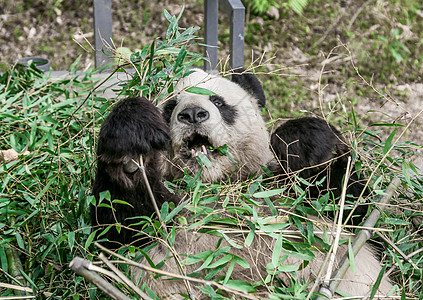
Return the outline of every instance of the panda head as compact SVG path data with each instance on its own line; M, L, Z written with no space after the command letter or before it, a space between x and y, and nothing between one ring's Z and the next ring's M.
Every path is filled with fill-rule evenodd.
M212 75L201 70L195 70L191 74L181 80L175 88L176 96L166 102L163 108L163 114L170 126L172 143L171 158L171 165L194 174L200 170L201 166L196 158L200 153L205 154L211 162L211 166L205 167L202 172L202 180L213 181L235 176L239 177L252 174L271 161L273 156L269 148L269 136L263 119L260 114L260 108L264 106L265 98L260 84L253 74L241 73L232 75L232 81L217 75ZM210 91L212 95L207 95L189 92L191 87L201 88ZM218 149L226 144L229 156L221 153Z

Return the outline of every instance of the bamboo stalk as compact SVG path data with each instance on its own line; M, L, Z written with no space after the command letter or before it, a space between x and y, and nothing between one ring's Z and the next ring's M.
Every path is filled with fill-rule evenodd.
M133 290L143 299L147 300L151 300L153 299L143 292L132 282L116 267L109 261L103 253L100 253L99 258L126 284Z
M21 261L20 261L18 252L14 249L10 247L5 247L5 251L8 263L9 269L9 273L18 284L23 287L27 287L27 283L24 276L22 275L21 271L23 271L23 267ZM27 294L24 290L14 289L14 294L17 296L23 296Z
M341 280L350 266L349 262L348 251L343 257L338 268L332 275L332 279L329 285L322 285L318 292L326 296L318 296L317 300L324 300L331 299L334 292L340 284ZM381 213L389 202L401 182L397 176L389 185L386 190L384 195L381 197L380 201L376 204L377 208L373 210L363 225L363 227L374 227L374 226L380 217ZM372 235L370 230L366 229L361 229L355 238L352 244L352 251L355 256L366 242Z
M112 298L118 300L132 300L96 273L89 270L91 262L80 257L76 257L70 262L69 266L75 273L83 277L95 285L104 292Z

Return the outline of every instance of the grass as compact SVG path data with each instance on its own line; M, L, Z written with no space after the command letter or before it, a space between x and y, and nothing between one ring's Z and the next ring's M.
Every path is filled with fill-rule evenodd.
M72 75L77 68L77 62L70 67L69 77L58 80L49 78L32 67L26 70L10 67L0 78L0 150L13 148L18 152L30 151L11 162L3 161L0 167L1 188L0 193L0 297L22 295L22 287L28 287L27 294L43 298L101 299L106 297L90 283L75 275L67 266L75 256L97 261L98 248L93 245L95 233L89 225L88 206L94 199L90 196L95 167L95 150L98 131L114 100L101 98L95 92L95 77L92 70L80 75ZM387 212L382 217L379 226L389 230L384 234L410 258L406 259L388 244L382 255L382 263L389 268L394 267L391 275L402 292L402 298L413 299L422 298L422 242L421 225L413 223L416 217L422 217L422 189L421 173L413 177L414 166L411 160L422 146L411 142L406 142L399 138L408 124L382 123L377 126L363 126L360 116L341 97L331 105L337 109L325 107L328 117L340 124L362 162L355 160L357 169L369 179L369 185L375 195L382 194L394 177L399 176L401 185ZM184 209L196 209L197 214L191 219L171 215L173 203L161 208L161 215L168 223L168 233L178 224L184 228L191 225L194 230L207 230L217 233L206 225L238 226L240 216L250 216L254 220L248 224L249 233L265 225L255 215L255 210L264 205L270 206L270 210L295 206L297 215L321 213L333 204L326 198L312 199L302 198L270 186L260 178L228 185L206 184L186 175L178 184L169 183L170 187L189 194ZM173 28L164 42L145 46L141 52L132 56L127 63L138 68L139 73L121 89L123 95L146 95L155 99L167 97L172 91L174 81L180 77L187 66L197 63L200 57L189 50L196 32L182 31L176 26L178 19L168 16ZM290 109L314 94L305 87L300 78L270 75L264 86L270 97L293 98L292 102L270 103L276 111ZM263 283L230 282L230 278L216 276L215 270L237 263L245 266L244 262L228 256L227 250L196 258L203 262L206 278L234 286L248 292L258 289ZM278 239L278 230L285 226L295 226L305 239L295 244L288 240L281 244L295 255L301 255L306 261L313 258L307 255L317 237L310 229L309 223L292 215L287 222L268 229L268 236ZM284 286L271 276L278 270L271 268L266 284L270 286L274 298L304 298L307 294L305 283L293 280L290 286ZM161 238L166 236L156 219L147 217L145 223L150 232ZM217 298L230 297L225 291L204 288L204 293ZM133 246L119 252L128 258L137 259L140 255ZM355 81L347 80L346 88L354 97L355 85L362 86L363 82L358 77ZM368 96L379 98L383 96L370 86L358 89ZM285 188L301 193L301 179L296 178L293 185ZM215 213L211 203L224 207L226 219ZM115 284L133 298L137 297L134 291L120 284ZM378 132L380 125L391 130L387 137ZM274 267L280 263L276 253L272 259ZM274 204L267 200L271 195L279 197ZM305 204L308 200L313 201L316 211ZM147 74L142 85L139 74ZM128 266L120 265L122 269L128 274ZM169 76L169 69L174 70L175 76ZM152 296L152 291L145 287L145 292ZM7 288L4 283L12 284L15 288ZM274 251L283 251L281 246ZM186 33L179 36L176 31Z

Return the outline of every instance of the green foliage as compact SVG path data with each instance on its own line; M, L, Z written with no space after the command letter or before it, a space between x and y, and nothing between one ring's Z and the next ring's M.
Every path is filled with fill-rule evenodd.
M383 43L387 50L391 53L392 57L396 62L396 63L400 63L404 61L410 53L410 51L404 43L402 43L399 39L400 31L397 27L393 31L393 38L390 40L380 35L378 37Z
M269 9L273 6L279 8L278 2L275 0L250 0L249 3L251 4L251 8L253 12L259 14L263 14Z
M124 64L125 68L129 65L135 68L135 72L131 80L122 86L121 95L136 96L141 95L148 98L155 98L157 102L164 100L163 97L173 92L173 84L182 77L187 75L186 68L199 63L203 58L201 55L188 51L187 47L194 45L197 38L195 34L199 27L192 27L182 30L178 27L178 22L183 12L182 10L178 17L172 16L165 10L164 15L170 23L166 33L166 39L163 41L154 41L149 45L145 46L143 49L132 54L128 63Z
M251 5L251 9L253 13L261 15L262 14L269 10L272 6L276 8L280 8L281 4L280 6L281 1L275 0L247 0L243 2L249 2L247 3ZM285 0L282 4L282 6L289 7L299 15L301 15L304 9L307 5L308 4L308 0Z
M26 278L36 293L67 297L75 293L85 294L82 286L74 283L67 265L75 255L83 255L86 251L83 246L91 231L87 215L93 170L96 133L103 114L110 104L106 99L91 95L87 97L94 84L92 70L80 75L69 75L62 79L51 79L32 64L27 68L12 68L0 76L0 146L1 150L14 149L21 154L18 159L7 163L2 160L0 167L0 248L13 249L22 260ZM0 281L7 282L8 266L4 256L0 255L3 270ZM1 291L1 296L13 296L13 290ZM62 285L63 289L50 289ZM74 72L75 64L70 71Z

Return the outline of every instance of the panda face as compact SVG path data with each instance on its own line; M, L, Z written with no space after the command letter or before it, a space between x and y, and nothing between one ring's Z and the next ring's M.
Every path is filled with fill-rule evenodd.
M204 168L202 178L209 181L218 180L244 167L251 174L253 164L256 172L258 165L264 165L270 161L272 157L269 148L269 140L267 131L255 98L237 84L227 79L197 70L179 82L176 88L176 96L168 101L163 108L163 115L170 125L172 144L172 164L177 166L181 169L187 170L194 174L199 171L201 167L196 158L199 152L207 156L213 166ZM186 90L191 87L197 87L211 91L214 95L204 95L192 93ZM228 153L236 162L215 149L224 146L228 145ZM259 152L264 147L265 155Z

